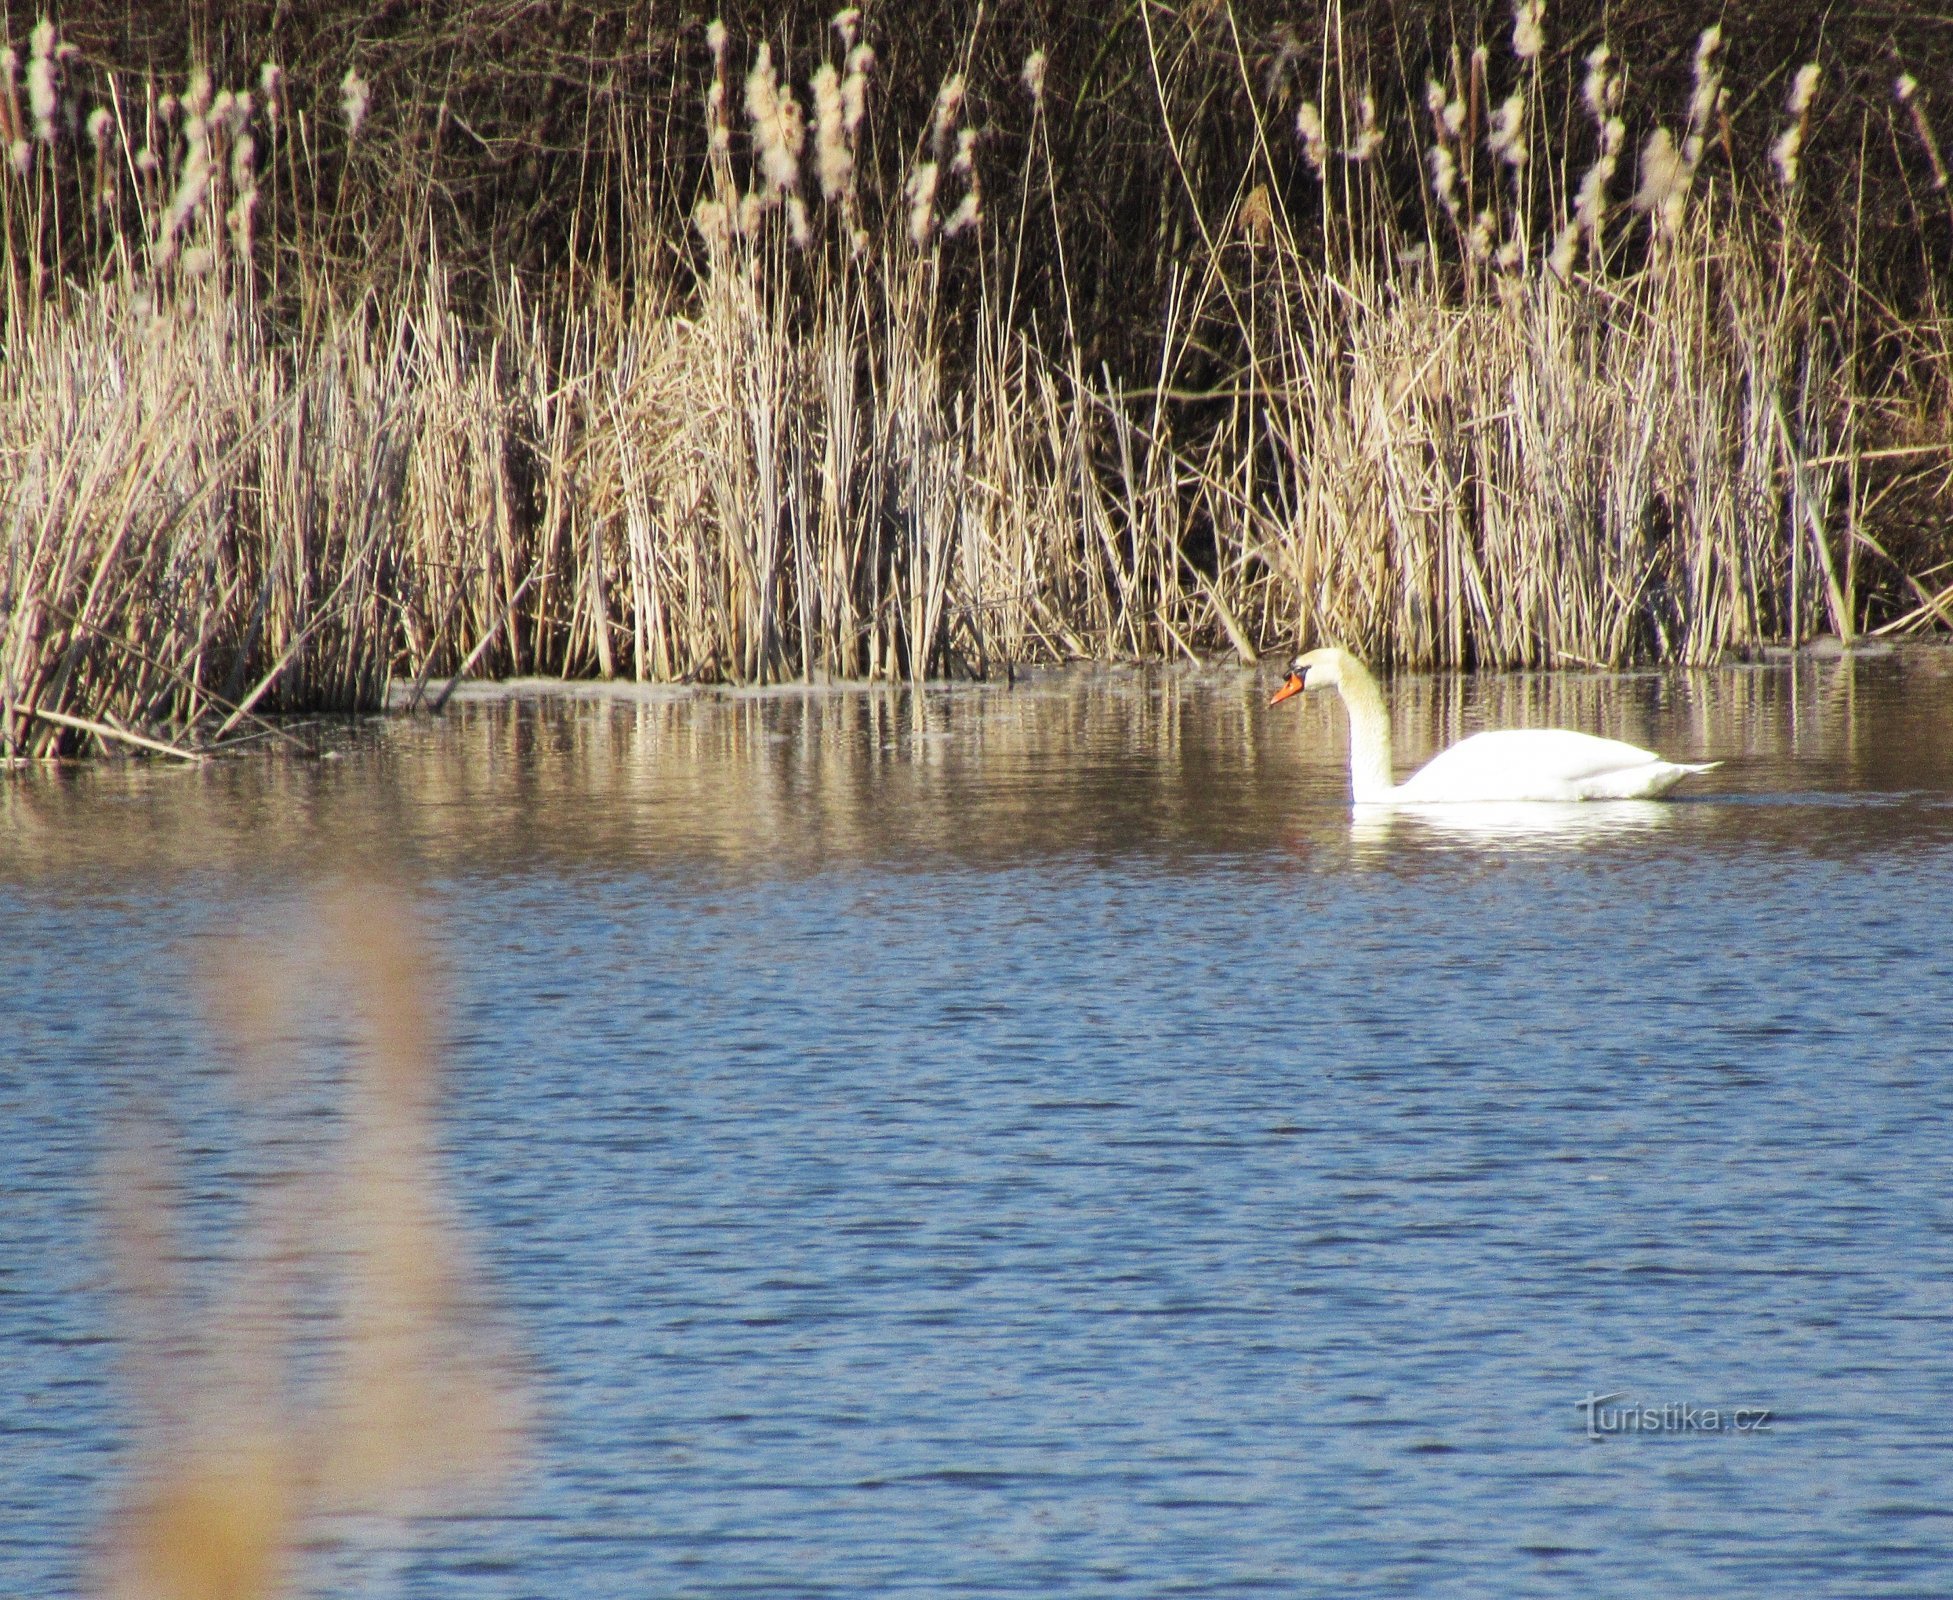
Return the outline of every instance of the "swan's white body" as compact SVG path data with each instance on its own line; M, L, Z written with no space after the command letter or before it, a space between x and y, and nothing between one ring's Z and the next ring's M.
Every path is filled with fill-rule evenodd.
M1357 805L1425 805L1438 803L1543 802L1650 799L1663 795L1688 776L1706 771L1718 763L1677 763L1630 744L1566 730L1506 730L1472 735L1440 754L1400 785L1393 780L1389 716L1377 685L1361 662L1341 649L1321 649L1297 657L1273 704L1304 690L1337 687L1349 717L1352 793Z

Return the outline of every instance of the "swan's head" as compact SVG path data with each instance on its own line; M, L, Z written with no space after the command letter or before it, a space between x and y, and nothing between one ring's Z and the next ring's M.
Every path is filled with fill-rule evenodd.
M1297 655L1289 665L1287 675L1282 685L1268 703L1272 706L1303 692L1333 687L1341 683L1341 666L1345 652L1335 648L1323 648Z

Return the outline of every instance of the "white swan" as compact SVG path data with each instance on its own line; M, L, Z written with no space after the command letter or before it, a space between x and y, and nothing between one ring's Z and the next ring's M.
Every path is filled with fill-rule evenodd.
M1350 769L1355 804L1416 805L1453 802L1551 802L1650 799L1664 794L1686 777L1709 770L1720 763L1676 763L1630 744L1566 730L1505 730L1472 735L1438 755L1401 785L1393 781L1390 720L1377 684L1361 662L1344 650L1324 647L1296 657L1271 706L1307 690L1335 687L1342 697L1350 722Z

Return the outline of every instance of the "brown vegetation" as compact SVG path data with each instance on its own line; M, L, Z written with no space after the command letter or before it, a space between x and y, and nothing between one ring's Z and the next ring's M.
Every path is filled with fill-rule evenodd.
M1240 653L1331 637L1389 663L1445 665L1703 660L1767 640L1953 624L1946 571L1953 373L1943 260L1953 227L1930 63L1899 57L1900 20L1861 8L1835 41L1730 12L1722 28L1622 27L1530 4L1450 21L1401 5L1277 18L1218 3L1121 11L1101 30L1025 14L975 31L875 12L670 24L588 0L543 26L459 0L402 18L322 5L266 34L250 9L174 34L142 31L168 11L88 9L20 44L4 98L5 362L0 367L0 746L23 755L159 742L193 755L265 711L377 705L389 674L422 684L461 671L737 680L984 673L1025 658Z

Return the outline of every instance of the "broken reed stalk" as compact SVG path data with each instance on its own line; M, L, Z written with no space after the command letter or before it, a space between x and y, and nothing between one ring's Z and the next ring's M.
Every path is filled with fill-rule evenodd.
M348 214L337 173L386 103L354 72L303 118L275 66L242 88L107 82L61 56L53 137L25 130L1 179L7 359L0 363L0 755L48 756L113 745L112 728L189 749L228 737L246 712L377 707L390 673L619 673L649 679L927 678L1032 657L1239 653L1330 637L1398 665L1699 662L1770 639L1890 625L1939 554L1880 545L1869 464L1914 449L1919 483L1953 450L1930 406L1907 420L1905 393L1953 394L1947 329L1915 329L1911 389L1868 391L1859 312L1841 319L1798 201L1821 75L1797 74L1762 185L1730 169L1719 31L1697 47L1693 95L1630 149L1621 66L1603 47L1564 83L1543 65L1544 11L1523 4L1502 47L1457 52L1424 87L1346 77L1337 38L1310 70L1299 44L1259 67L1233 39L1258 126L1230 214L1207 217L1188 178L1198 241L1158 310L1157 365L1137 378L1087 363L1061 244L1053 244L1057 308L1029 315L1031 197L1041 181L1059 241L1041 52L1008 84L945 80L922 127L878 130L878 61L858 15L842 12L817 57L792 63L715 25L704 33L703 184L683 219L653 182L688 131L647 128L616 206L638 248L613 266L580 261L566 291L502 284L485 327L463 323L437 252L355 274L362 239L429 234ZM1010 114L1029 117L1015 214L986 211L987 131ZM1161 143L1182 160L1173 62L1155 41ZM1936 156L1925 92L1914 84L1893 113ZM1394 173L1416 172L1422 204L1408 209Z

